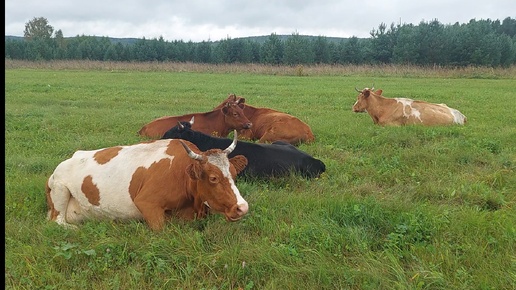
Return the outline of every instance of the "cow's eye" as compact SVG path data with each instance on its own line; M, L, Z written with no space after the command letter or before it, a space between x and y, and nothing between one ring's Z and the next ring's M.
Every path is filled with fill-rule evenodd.
M234 118L235 117L238 117L238 113L233 113Z
M209 179L210 182L213 183L218 183L218 177L214 176L210 176Z

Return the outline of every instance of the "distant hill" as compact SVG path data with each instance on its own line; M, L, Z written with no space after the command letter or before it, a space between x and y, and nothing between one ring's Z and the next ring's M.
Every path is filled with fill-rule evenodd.
M132 44L142 39L136 38L114 38L108 37L111 42L113 43ZM23 41L26 39L24 38L25 37L5 35L5 40L16 40ZM65 39L67 39L76 38L77 36L75 37L65 37ZM98 38L102 38L104 37L96 36Z
M138 41L143 39L141 38L114 38L108 37L112 43L121 43L125 45L129 44L133 44ZM265 35L263 36L251 36L247 37L231 38L232 39L238 39L254 41L262 44L266 42L271 35ZM347 41L349 38L331 37L324 37L329 41L334 42ZM6 35L5 40L14 40L25 41L24 37L16 36ZM276 35L281 41L285 41L285 40L293 35ZM302 38L305 38L310 40L318 37L319 36L302 35L298 35ZM220 42L221 40L213 41L211 42L215 43ZM65 37L65 39L76 38L74 37ZM151 40L151 38L146 38L147 40ZM103 38L104 37L96 36L99 38Z
M269 39L270 35L265 35L263 36L252 36L248 37L232 38L235 39L249 40L254 41L262 44L264 43ZM333 42L347 41L348 39L349 38L332 37L328 37L324 36L328 41ZM277 36L281 41L285 41L288 38L292 36L293 35L277 35ZM302 35L298 35L302 38L305 38L310 40L318 37L320 36Z

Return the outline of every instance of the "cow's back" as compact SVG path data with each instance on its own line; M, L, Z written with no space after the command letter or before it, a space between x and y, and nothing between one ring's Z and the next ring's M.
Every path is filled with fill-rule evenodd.
M250 130L245 130L241 132L241 137L253 140L258 140L262 143L270 143L281 140L289 143L295 145L302 143L309 143L315 140L314 134L309 126L298 118L286 113L266 108L251 108L255 110L248 117L253 124L253 128ZM243 112L247 112L245 108Z
M178 121L189 121L193 115L192 113L191 115L177 116L166 116L158 118L144 125L138 132L140 136L152 138L161 138L165 132L176 125Z
M320 160L299 149L291 144L280 141L279 142L275 142L269 145L276 150L277 158L272 159L280 169L280 173L283 174L292 172L296 172L306 177L312 178L319 177L326 169L325 164Z
M422 124L427 126L459 124L464 125L466 121L466 117L457 110L449 107L445 104L438 104L415 100L407 99L411 101L407 104L406 102L403 103L403 113L406 118L406 124Z

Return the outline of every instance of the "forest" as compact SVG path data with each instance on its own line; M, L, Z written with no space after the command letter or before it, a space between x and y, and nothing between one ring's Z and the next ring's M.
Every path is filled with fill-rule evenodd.
M401 64L405 65L455 67L477 66L492 67L510 67L516 63L516 19L509 17L502 20L471 20L467 23L443 24L436 20L414 24L381 24L370 32L370 38L360 38L354 37L338 39L325 36L305 36L295 32L285 37L273 33L261 41L252 37L196 42L179 40L167 41L162 37L150 39L143 38L128 42L116 41L108 37L78 35L74 37L65 38L62 31L53 28L43 16L29 21L26 25L23 38L5 37L5 59L37 61L44 60L80 60L138 62L187 62L213 64L229 64L233 63L246 64L290 65L347 64L359 65L366 64Z

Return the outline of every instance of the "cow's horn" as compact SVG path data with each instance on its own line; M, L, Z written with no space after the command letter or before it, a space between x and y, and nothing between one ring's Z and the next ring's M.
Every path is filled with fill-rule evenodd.
M178 127L182 130L185 128L179 120L178 123Z
M237 130L234 130L234 137L233 141L223 152L229 155L235 148L237 144Z
M194 117L193 115L190 121L189 120L190 125L193 125L194 123Z
M203 159L202 155L198 154L194 152L181 140L179 140L180 142L187 152L190 158L197 160L202 161Z
M355 87L355 90L360 93L363 92L361 91Z

